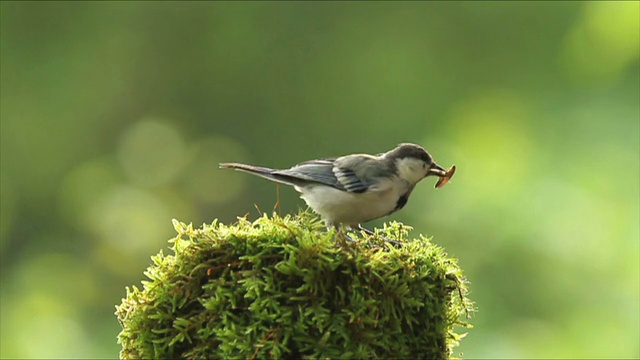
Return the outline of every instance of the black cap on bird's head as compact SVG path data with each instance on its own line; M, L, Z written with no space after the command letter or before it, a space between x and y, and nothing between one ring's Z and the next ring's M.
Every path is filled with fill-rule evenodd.
M385 154L387 158L394 159L413 158L421 160L429 164L433 162L433 159L429 153L422 147L418 145L409 143L402 143L392 150Z
M437 187L443 186L454 173L446 170L435 162L430 154L421 146L410 143L402 143L392 150L383 155L388 159L397 162L403 159L414 159L422 161L427 170L424 174L424 177L429 176L436 176L441 178L438 182ZM454 167L452 171L456 171Z

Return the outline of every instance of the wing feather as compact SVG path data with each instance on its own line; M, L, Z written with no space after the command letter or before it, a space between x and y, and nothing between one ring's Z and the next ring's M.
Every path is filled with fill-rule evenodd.
M362 155L351 155L338 158L333 158L314 160L308 161L297 165L289 169L273 171L273 174L290 178L327 185L335 188L341 190L354 193L362 193L371 189L375 184L377 177L393 174L393 170L380 162L379 158L369 155Z
M357 176L357 174L351 169L334 166L332 170L337 180L344 189L349 192L360 193L364 192L368 190L369 186L364 180Z
M305 181L318 183L334 187L344 191L345 189L341 187L339 182L333 173L334 161L333 159L323 159L319 160L314 160L305 162L297 165L289 169L275 171L274 174L299 179Z

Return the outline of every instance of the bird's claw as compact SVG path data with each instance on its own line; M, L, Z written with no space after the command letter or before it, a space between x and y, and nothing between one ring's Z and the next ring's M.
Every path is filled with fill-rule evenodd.
M356 240L347 234L345 233L344 235L346 239L347 240L355 243L356 241Z
M391 244L395 246L400 247L403 245L401 242L394 240L389 239L383 236L378 235L377 237L381 238L382 240ZM362 231L368 235L372 236L376 236L376 233L373 231L365 228L360 225L358 225L358 230Z

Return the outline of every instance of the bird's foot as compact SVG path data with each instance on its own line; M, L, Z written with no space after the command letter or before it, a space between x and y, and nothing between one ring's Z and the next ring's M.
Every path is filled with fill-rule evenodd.
M337 228L336 231L335 235L337 240L339 240L342 244L346 244L346 240L347 241L355 243L356 241L355 239L348 235L345 229L343 228Z
M356 240L347 234L345 233L344 235L346 239L346 240L356 243L354 242L358 242Z
M383 236L377 236L380 238L384 241L399 247L403 245L401 242L394 240L389 239ZM376 233L373 231L365 228L360 225L357 226L358 230L362 231L368 235L372 236L376 236Z

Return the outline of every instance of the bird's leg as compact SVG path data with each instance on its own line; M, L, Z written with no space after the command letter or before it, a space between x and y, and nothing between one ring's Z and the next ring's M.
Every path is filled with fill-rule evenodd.
M332 225L327 225L327 229L331 231L331 227L336 229L336 237L344 240L345 239L352 242L356 242L356 240L349 236L344 226L336 225L330 224Z
M347 240L355 243L356 241L356 240L349 236L347 232L347 229L350 227L345 226L341 226L340 228L344 235L344 236Z
M375 232L366 228L362 227L359 223L357 226L358 230L365 232L367 235L374 236L375 234Z
M366 233L367 235L374 236L376 235L374 231L367 229L358 224L357 227L360 230ZM392 240L387 238L383 236L379 236L386 242L388 242L396 246L402 246L402 243L395 240Z
M273 212L276 212L276 210L281 210L279 209L280 203L280 184L278 183L276 183L276 194L277 200L273 208ZM280 212L279 215L281 216Z
M345 232L344 235L347 240L355 243L357 241L351 237Z

